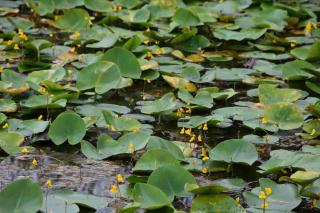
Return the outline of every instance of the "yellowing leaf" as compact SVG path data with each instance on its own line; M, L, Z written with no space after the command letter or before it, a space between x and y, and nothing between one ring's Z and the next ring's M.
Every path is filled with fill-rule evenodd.
M181 87L188 91L189 92L196 92L197 90L197 89L196 85L183 78L179 77L164 75L162 75L163 79L172 87L176 89Z

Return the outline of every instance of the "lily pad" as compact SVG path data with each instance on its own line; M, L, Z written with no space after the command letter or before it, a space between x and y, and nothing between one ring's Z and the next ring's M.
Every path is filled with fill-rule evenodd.
M67 111L60 114L59 115L52 123L49 128L48 137L57 145L64 143L67 139L69 144L74 145L80 142L84 136L86 132L86 129L85 124L83 120L80 116L75 113L70 111Z

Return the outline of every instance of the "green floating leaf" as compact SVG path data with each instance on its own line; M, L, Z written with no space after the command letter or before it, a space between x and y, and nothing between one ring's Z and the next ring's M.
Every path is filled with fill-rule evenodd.
M197 197L192 201L191 212L199 212L214 213L219 212L238 213L244 213L247 211L233 199L230 197L226 195L201 195Z
M262 28L263 29L245 29L238 32L239 31L235 31L224 29L215 29L213 33L214 36L219 39L224 40L232 40L241 41L245 39L255 40L261 37L267 30Z
M153 171L149 177L148 182L148 184L154 185L155 186L162 190L168 197L172 202L175 196L180 197L184 197L191 196L193 195L185 190L185 185L188 184L196 184L196 181L192 174L180 166L178 165L172 165L168 166L164 166L157 169Z
M53 0L40 0L36 2L35 0L27 0L28 4L37 14L41 16L45 15L49 13L53 13L55 9L55 1Z
M61 199L70 204L78 204L87 208L96 209L98 209L106 207L108 204L106 201L106 199L99 197L80 192L75 192L69 189L62 189L52 193L51 195L57 198Z
M68 139L68 143L74 145L78 143L82 140L86 133L86 128L85 124L83 120L79 115L75 113L70 111L66 111L58 115L56 119L51 124L49 129L48 136L56 145L59 145L63 143Z
M287 130L295 129L300 127L303 123L304 119L302 112L298 106L294 104L290 103L280 103L278 104L271 104L265 107L264 116L268 123L274 124L278 125L280 129Z
M64 15L56 20L54 23L55 26L61 29L68 31L80 31L88 29L90 25L90 17L87 11L82 9L77 8L75 9L69 9L64 11Z
M19 146L23 143L24 140L24 136L20 133L16 132L0 132L0 148L4 150L6 153L11 154L16 154L20 152Z
M260 103L264 105L273 104L286 103L290 103L295 101L303 97L304 97L304 93L301 91L293 89L277 88L276 89L275 85L269 84L260 84L259 87L259 97Z
M319 60L320 58L320 42L318 41L310 45L305 46L294 48L296 49L291 50L291 52L290 53L295 57L301 60L305 60L312 61Z
M249 192L244 192L244 197L248 205L253 209L258 209L262 212L261 204L262 206L263 202L259 197L260 192L267 188L272 188L272 193L268 197L267 201L269 205L268 210L275 211L280 211L278 212L292 210L300 204L301 200L300 196L299 196L297 187L292 184L278 184L271 180L266 178L259 179L260 186L253 189Z
M122 77L126 77L136 79L140 78L141 74L141 71L139 63L135 55L128 50L124 48L120 47L114 47L106 52L101 58L101 60L111 61L111 62L115 63L119 67Z
M110 2L103 0L84 0L84 3L85 7L91 10L99 12L111 12L112 10L112 4L111 6Z
M66 201L62 199L56 197L56 196L49 194L46 199L48 201L43 202L43 204L41 210L41 211L46 212L46 211L51 212L49 211L56 212L62 212L66 211L69 213L77 213L80 211L79 207L75 204L66 203Z
M253 144L241 139L231 139L222 142L215 146L209 153L210 159L216 161L223 161L229 163L243 163L251 165L258 159L258 155L255 147Z
M128 133L119 138L117 141L112 139L111 137L105 134L103 134L98 138L97 147L98 152L104 155L106 157L105 158L116 155L123 154L131 154L132 152L130 149L130 147L134 148L134 151L136 151L144 148L146 145L150 136L145 134L146 133L138 132L131 132L133 133Z
M125 116L120 116L122 117L116 116L110 111L104 110L102 112L107 125L113 129L115 131L140 131L140 129L142 126L142 124L137 120L136 119Z
M302 80L307 79L312 77L313 75L308 72L308 70L314 70L315 68L312 64L302 60L294 60L280 65L280 69L282 73L283 78L284 78L287 80Z
M181 88L178 93L178 97L189 105L192 104L202 106L200 107L211 108L213 105L213 99L208 91L199 91L194 97L184 89Z
M147 146L147 148L148 150L161 149L168 151L171 155L175 157L177 160L182 161L185 159L184 155L182 151L174 142L166 140L156 136L151 136L149 139Z
M176 100L176 99L173 93L168 93L164 95L161 98L154 101L143 102L146 103L142 106L141 111L142 113L149 114L159 113L164 111L171 110L175 109L177 105Z
M111 62L104 61L100 61L95 63L91 64L80 71L77 78L77 88L80 90L85 90L95 88L95 92L98 94L102 94L112 89L117 88L121 78L120 70L118 66L115 64Z
M10 184L0 192L0 212L5 213L34 213L40 210L42 205L43 199L43 195L40 186L36 183L29 179L22 179L15 181Z
M176 24L182 27L192 26L196 26L200 24L201 22L198 16L189 10L190 9L184 8L178 8L176 11L176 12L172 18L172 19L175 23Z
M7 99L0 99L0 112L15 112L17 110L17 106L15 102L13 100Z
M133 171L152 171L164 166L173 165L179 165L179 161L167 151L162 149L154 149L147 152L137 161L135 167L134 165Z
M170 206L171 204L170 200L167 197L165 193L158 188L150 184L140 183L136 183L132 192L132 193L134 201L141 204L141 208L146 209L156 209L160 208L164 206Z

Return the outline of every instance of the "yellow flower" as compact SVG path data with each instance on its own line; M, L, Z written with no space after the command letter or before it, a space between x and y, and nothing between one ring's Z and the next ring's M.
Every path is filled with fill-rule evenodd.
M317 199L312 199L312 206L314 209L317 205Z
M208 169L209 168L205 167L202 169L202 173L207 174L208 173Z
M199 141L197 142L202 142L202 135L198 135L197 140Z
M40 114L37 119L40 120L44 119L43 118L43 115L41 114Z
M22 155L26 155L30 152L29 151L28 149L24 147L25 148L22 148L20 152L21 152Z
M152 80L147 80L147 84L148 82L150 85L151 81Z
M116 131L116 129L114 125L112 125L110 126L111 130L112 131Z
M203 126L203 130L206 131L208 130L208 127L206 122Z
M195 139L195 135L193 134L189 140L189 142L193 142Z
M9 127L8 123L6 123L1 127L4 129Z
M263 200L266 199L266 196L264 191L261 191L259 195L259 198Z
M80 37L80 32L76 31L72 34L71 38L75 40L79 39Z
M59 19L60 19L61 16L54 16L54 20L57 21Z
M144 31L148 32L151 32L150 28L149 27Z
M186 130L185 129L185 134L188 135L192 136L191 135L191 128L190 128Z
M183 135L185 132L185 128L184 127L180 130L180 134Z
M270 187L266 187L264 190L267 195L270 195L272 193L272 189Z
M76 53L76 47L72 47L71 49L70 47L70 52L72 53Z
M202 161L206 161L209 160L209 157L205 156L202 158Z
M193 109L189 108L184 112L191 114L192 110ZM188 105L189 105L189 104L188 103Z
M50 32L49 37L53 37L53 33L51 33Z
M143 41L144 44L147 45L151 42L147 39L148 40Z
M264 116L261 120L262 125L263 124L267 124L268 122L266 118Z
M47 95L48 93L46 89L47 88L41 87L39 87L37 91L42 94L43 94Z
M132 131L135 132L139 132L140 130L140 128L133 128Z
M13 40L9 40L6 42L8 46L10 46L14 43Z
M6 63L6 68L10 68L11 66L11 64L10 63Z
M123 176L120 174L117 175L117 180L119 183L123 183L124 181Z
M310 34L310 33L312 29L312 22L310 21L309 20L306 26L305 25L305 30L306 34Z
M111 187L110 191L113 193L117 193L118 192L118 188L117 185L113 184Z
M112 9L113 9L114 12L118 11L117 10L117 6L115 4Z
M313 128L310 134L312 136L316 135L316 130L314 129Z
M239 204L240 204L240 198L238 197L234 200Z
M156 50L156 54L159 55L161 55L163 52L162 48L157 48Z
M122 11L123 7L122 9L122 6L118 6L118 11Z
M48 189L51 189L53 186L52 180L50 179L49 178L46 182L46 184L45 184Z
M151 53L153 52L147 51L146 56L149 60L150 59L154 58L153 54Z
M292 48L296 46L297 44L295 40L292 40L290 43L290 45Z
M269 208L269 204L266 202L265 202L260 206L264 209L265 209Z
M316 30L318 29L318 27L316 23L312 23L312 27Z
M202 129L203 128L202 125L199 125L197 129Z
M2 70L4 70L2 66L0 66L0 73L4 71Z
M132 153L135 151L135 148L133 144L130 144L128 147L128 151Z
M13 48L13 49L18 50L20 49L18 44L15 44Z
M33 159L32 164L33 168L36 168L38 165L38 163L36 159Z
M19 28L18 32L19 38L22 40L28 40L28 39L26 35L21 28L20 30Z
M143 95L142 99L145 100L147 99L147 96L145 95Z

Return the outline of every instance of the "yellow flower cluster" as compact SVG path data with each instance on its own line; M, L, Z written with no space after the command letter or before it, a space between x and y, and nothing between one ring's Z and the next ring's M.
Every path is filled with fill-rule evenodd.
M305 26L305 30L306 34L310 34L312 30L312 29L317 30L318 28L317 24L311 21L308 21L307 25Z
M259 199L263 200L263 202L261 206L261 208L265 209L269 208L269 205L267 201L268 197L272 194L272 189L270 187L266 187L265 186L264 191L260 191L259 195Z
M122 9L122 6L118 6L114 5L113 7L113 11L115 11L113 12L122 11L123 7Z

